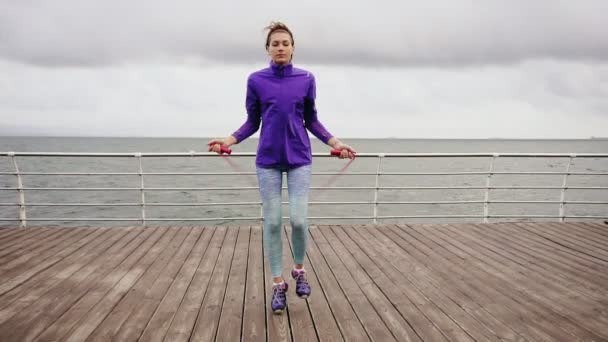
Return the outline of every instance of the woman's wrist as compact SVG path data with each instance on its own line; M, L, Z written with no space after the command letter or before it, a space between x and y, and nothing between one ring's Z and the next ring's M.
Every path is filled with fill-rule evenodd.
M341 143L340 140L334 137L333 137L328 140L327 144L333 148L336 148L337 145Z
M237 142L236 138L233 136L231 135L224 139L224 145L229 146L236 144Z

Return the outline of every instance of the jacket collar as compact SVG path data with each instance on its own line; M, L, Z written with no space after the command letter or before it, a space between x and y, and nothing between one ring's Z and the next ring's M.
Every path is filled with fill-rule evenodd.
M273 61L270 61L270 67L272 71L275 76L281 76L279 77L291 75L293 70L293 66L291 63L284 65L275 64Z

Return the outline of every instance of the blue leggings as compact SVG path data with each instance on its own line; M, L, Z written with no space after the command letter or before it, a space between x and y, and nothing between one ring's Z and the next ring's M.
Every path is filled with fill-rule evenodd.
M263 206L263 214L264 220L263 235L264 247L269 259L272 277L280 277L282 273L282 195L282 191L283 169L268 169L257 167L257 174ZM290 221L292 229L293 256L295 264L303 264L308 235L308 225L307 221L308 211L308 198L311 175L311 165L306 165L297 168L286 170L288 187L290 216Z

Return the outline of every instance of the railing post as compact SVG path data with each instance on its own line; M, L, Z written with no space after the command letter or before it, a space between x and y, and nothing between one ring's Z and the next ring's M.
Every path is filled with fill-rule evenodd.
M560 222L564 222L565 210L565 197L568 177L573 159L577 156L573 154L570 157L566 168L566 172L564 176L562 186L560 199L559 218Z
M145 188L143 171L142 158L142 154L140 153L136 153L135 156L138 160L139 166L140 188L141 198L141 221L143 226L145 227L146 223L145 202Z
M494 166L496 158L499 157L499 154L494 154L491 161L489 170L488 175L486 181L486 188L484 202L484 215L483 222L488 224L489 220L488 221L489 214L489 195L491 179L492 176L494 171Z
M18 166L15 154L14 152L9 152L9 157L10 155L15 169L17 180L17 186L19 206L19 210L18 214L20 223L20 227L25 228L27 223L26 218L26 212L25 199L22 180Z
M373 219L373 223L376 224L377 223L378 209L378 202L379 182L379 178L382 160L386 156L382 153L378 155L378 161L376 173L375 183L374 202Z

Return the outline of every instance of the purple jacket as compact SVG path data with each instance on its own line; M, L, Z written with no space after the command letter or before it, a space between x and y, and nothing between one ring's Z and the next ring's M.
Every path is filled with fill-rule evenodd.
M256 159L256 165L264 168L294 168L312 163L310 140L306 128L325 144L332 136L318 120L315 104L316 90L315 79L312 73L301 69L295 68L290 64L282 66L271 62L269 67L253 73L248 77L246 103L247 121L232 135L240 142L255 133L262 124Z

